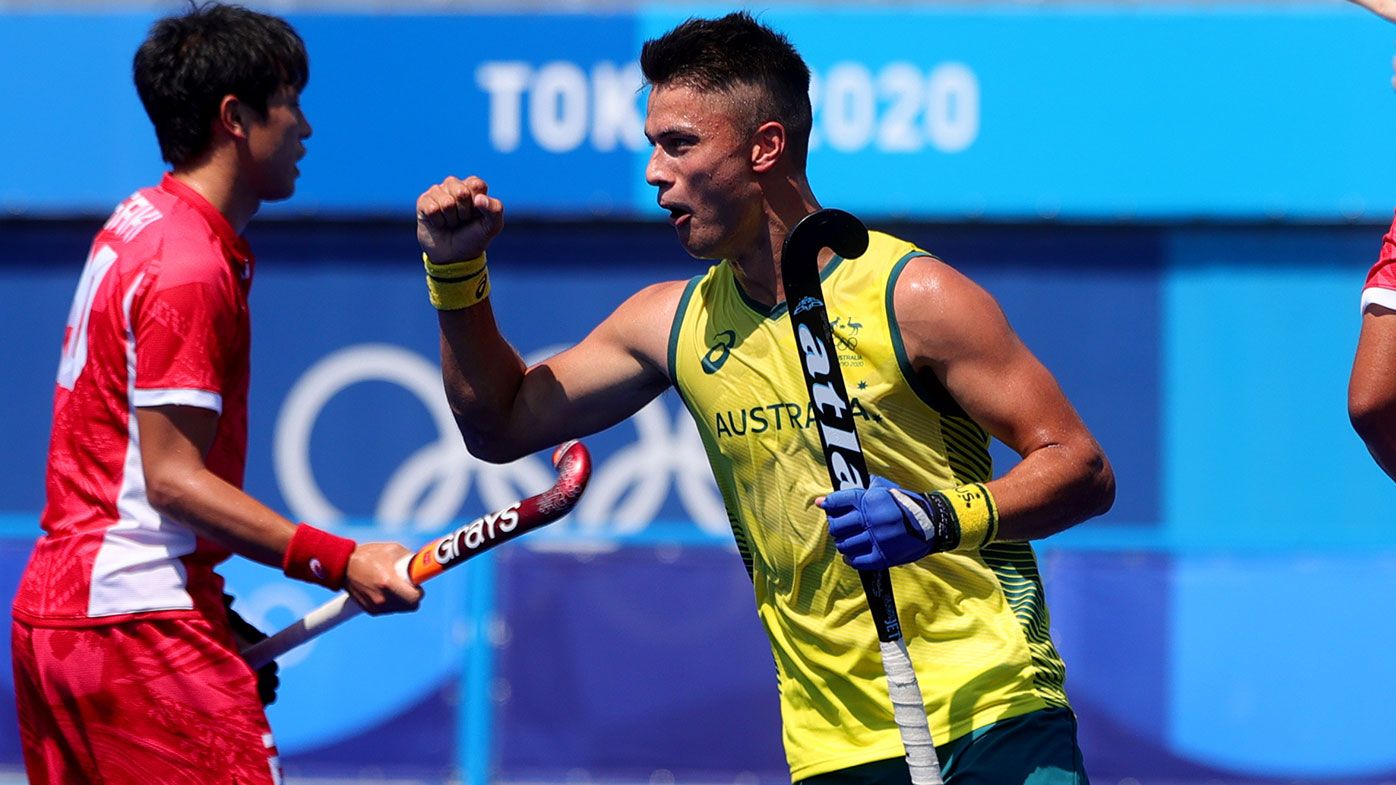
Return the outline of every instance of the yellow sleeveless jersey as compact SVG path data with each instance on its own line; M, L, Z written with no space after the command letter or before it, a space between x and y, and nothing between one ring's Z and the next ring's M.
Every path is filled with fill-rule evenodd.
M839 556L828 535L826 517L813 500L831 490L785 306L767 309L746 296L725 261L689 283L677 309L670 339L669 364L674 383L696 421L725 504L739 550L754 584L758 611L770 641L778 671L785 746L793 780L905 754L893 718L872 619L857 575ZM1066 706L1063 664L1049 637L1047 612L1033 550L1027 543L996 542L975 553L937 554L890 571L903 631L920 682L935 742L940 745L987 724L1049 706ZM826 304L869 470L911 489L929 491L990 479L988 435L962 411L932 376L921 380L912 370L896 325L892 294L897 277L909 259L928 254L906 242L874 231L868 251L858 259L834 259L822 273Z

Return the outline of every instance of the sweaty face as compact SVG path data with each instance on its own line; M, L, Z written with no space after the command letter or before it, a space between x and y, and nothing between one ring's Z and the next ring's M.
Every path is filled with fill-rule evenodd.
M284 86L268 99L266 116L262 116L250 109L244 115L247 121L247 146L249 157L250 180L259 198L268 201L286 199L294 193L296 180L299 175L297 163L305 153L303 141L311 135L312 129L301 110L298 93L293 87Z
M739 127L728 99L718 94L701 92L685 86L657 86L649 96L645 132L653 147L646 171L646 181L658 189L658 204L668 212L681 244L694 257L710 259L735 257L759 235L763 212L761 191L751 167L750 133Z

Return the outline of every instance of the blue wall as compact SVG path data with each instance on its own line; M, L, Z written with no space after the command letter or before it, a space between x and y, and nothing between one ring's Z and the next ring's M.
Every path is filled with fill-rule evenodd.
M764 15L804 48L818 76L813 184L824 199L932 249L989 288L1108 449L1120 483L1111 514L1041 543L1043 570L1091 774L1100 782L1386 782L1396 778L1396 745L1387 738L1392 627L1381 622L1396 581L1395 492L1347 426L1343 393L1356 339L1358 290L1391 215L1391 28L1340 3L1266 7L943 7L882 12L781 7ZM638 286L699 272L657 217L635 134L642 100L628 85L637 44L677 19L665 10L595 16L297 16L315 71L304 102L316 127L298 196L251 226L257 256L249 490L279 510L356 537L422 541L446 526L539 490L551 475L542 456L495 468L464 455L439 392L434 314L424 301L409 210L417 192L447 172L486 174L512 220L491 251L498 318L525 355L569 345ZM621 780L780 782L784 777L769 656L696 434L673 394L589 442L598 471L573 517L434 582L419 615L355 622L289 656L272 720L292 774L518 781ZM161 170L125 71L149 14L0 14L0 177L0 435L0 592L8 597L36 529L57 346L81 260L105 210ZM272 627L290 621L326 595L252 564L226 569L246 616ZM0 705L0 771L19 760L10 710Z
M788 33L814 69L815 136L811 173L827 189L837 182L843 206L860 212L926 218L1247 219L1380 220L1396 197L1385 176L1396 160L1388 135L1396 117L1388 86L1392 31L1380 20L1337 1L1282 5L990 5L877 8L778 5L761 16ZM323 214L402 213L424 187L448 173L484 175L520 214L659 217L652 191L644 185L643 95L636 61L639 45L692 12L660 5L624 14L518 15L305 14L293 16L312 54L312 78L302 102L315 128L299 197L273 212ZM105 211L158 163L152 134L128 83L131 56L153 16L147 13L56 14L0 12L1 104L11 119L0 126L0 213L49 214Z

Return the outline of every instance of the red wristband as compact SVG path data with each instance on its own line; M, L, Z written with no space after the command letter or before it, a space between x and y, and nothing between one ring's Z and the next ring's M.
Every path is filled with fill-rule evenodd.
M292 578L322 585L333 590L340 590L344 585L349 559L357 545L355 541L334 535L301 522L297 527L284 555L282 564L284 573Z

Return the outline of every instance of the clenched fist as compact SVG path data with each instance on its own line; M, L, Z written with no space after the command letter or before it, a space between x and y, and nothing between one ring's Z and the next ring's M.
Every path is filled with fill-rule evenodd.
M481 255L503 226L503 205L499 200L488 195L488 185L479 177L471 176L463 180L453 176L431 187L418 198L416 207L417 235L421 248L433 263L442 264L473 259Z

